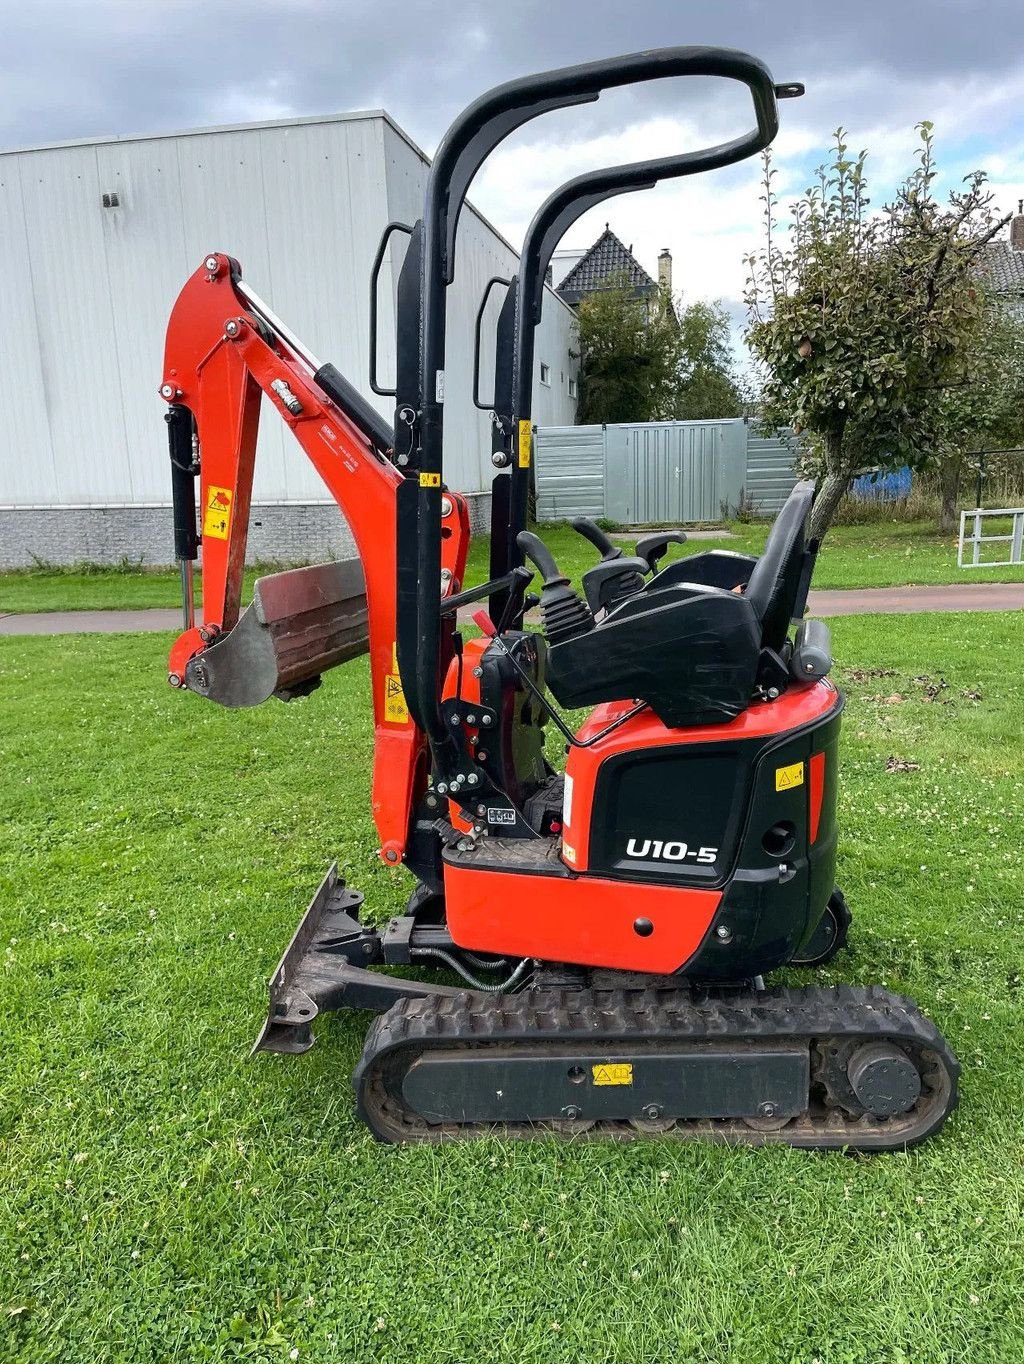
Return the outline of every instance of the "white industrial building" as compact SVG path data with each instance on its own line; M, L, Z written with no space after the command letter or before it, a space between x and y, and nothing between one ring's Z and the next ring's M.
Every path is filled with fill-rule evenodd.
M171 557L168 461L160 384L165 323L181 285L212 249L238 257L247 282L322 360L330 360L391 419L393 407L368 389L369 274L382 230L390 220L414 222L421 210L428 160L384 112L375 111L151 136L73 142L0 154L0 325L3 329L4 417L0 446L0 567L51 562L139 560L165 564ZM456 490L483 494L491 481L489 417L471 405L472 339L475 313L487 279L516 270L516 252L468 205L460 222L456 283L450 291L446 410L446 479ZM250 558L295 561L346 552L348 534L323 484L274 411L264 403L250 536ZM572 313L549 289L538 339L534 421L545 426L574 422ZM393 302L399 259L385 267L380 292L381 370L388 377L393 353Z

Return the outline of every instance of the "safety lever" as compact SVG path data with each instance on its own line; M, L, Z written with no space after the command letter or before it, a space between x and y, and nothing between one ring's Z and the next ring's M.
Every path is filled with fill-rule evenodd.
M523 607L526 591L534 576L533 571L523 566L516 566L509 575L512 581L508 589L505 605L497 625L497 633L502 636L519 615Z
M440 615L445 616L453 614L463 607L480 600L500 590L509 591L514 590L519 579L517 575L526 574L526 580L523 586L523 590L533 576L533 572L520 567L502 576L443 598L440 603Z
M651 573L656 572L658 563L665 554L670 544L683 544L687 542L687 534L679 529L666 532L659 532L642 538L636 542L636 555L647 562Z

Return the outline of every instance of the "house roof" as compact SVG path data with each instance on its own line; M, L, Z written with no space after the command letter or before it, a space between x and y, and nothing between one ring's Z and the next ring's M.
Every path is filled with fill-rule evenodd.
M1015 295L1024 297L1024 252L1014 250L1006 241L995 241L988 244L982 258L982 267L990 279L992 287L996 293Z
M586 295L608 286L609 281L623 279L638 298L658 294L658 285L639 263L632 253L606 224L605 231L565 277L555 291L569 304L574 306Z

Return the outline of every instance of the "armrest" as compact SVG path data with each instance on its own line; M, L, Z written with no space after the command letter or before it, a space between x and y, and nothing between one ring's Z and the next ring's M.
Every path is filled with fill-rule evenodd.
M648 585L648 592L682 583L692 583L732 590L737 587L746 585L757 562L755 557L725 550L710 550L674 561L653 578Z
M595 615L601 608L609 608L620 599L643 591L645 583L646 561L639 558L620 557L601 562L585 572L582 579L582 584L588 604Z

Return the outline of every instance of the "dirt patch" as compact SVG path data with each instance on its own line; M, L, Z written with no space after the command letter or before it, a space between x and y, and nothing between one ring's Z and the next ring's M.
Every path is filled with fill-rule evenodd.
M919 771L921 767L919 763L894 756L889 756L886 761L885 768L886 772L891 773L902 773Z
M896 670L880 668L872 669L849 668L843 670L844 676L855 682L859 682L886 677L893 677L897 675Z
M941 704L950 704L953 698L943 694L949 691L949 686L944 677L924 674L912 678L913 685L919 688L922 694L921 699L926 702L932 703L937 701Z

